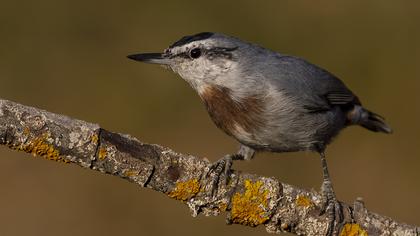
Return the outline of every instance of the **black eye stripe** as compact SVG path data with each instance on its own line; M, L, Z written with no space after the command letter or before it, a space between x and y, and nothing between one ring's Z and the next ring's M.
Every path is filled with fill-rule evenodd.
M227 48L219 47L215 47L217 48L213 48L207 52L211 56L216 56L214 57L220 56L225 58L232 59L233 57L232 51L234 51L238 49L238 47Z
M233 47L229 48L223 47L215 47L210 50L211 51L225 52L229 52L234 51L238 49L238 47Z
M183 53L172 54L168 56L170 59L178 57L181 58L190 58L187 52L181 52Z
M236 50L239 48L237 47L228 48L222 47L217 47L213 48L205 49L203 47L201 50L201 54L200 56L204 55L215 56L215 57L219 56L223 56L226 58L232 58L232 54L231 52ZM171 59L174 58L186 58L191 59L191 57L190 52L193 50L189 51L188 51L175 54L167 53L166 56L167 57Z

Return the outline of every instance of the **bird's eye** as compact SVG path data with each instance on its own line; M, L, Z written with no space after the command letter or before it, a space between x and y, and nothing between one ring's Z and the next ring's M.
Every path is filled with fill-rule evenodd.
M195 48L191 50L190 53L190 57L194 59L199 58L201 55L201 49L199 48Z

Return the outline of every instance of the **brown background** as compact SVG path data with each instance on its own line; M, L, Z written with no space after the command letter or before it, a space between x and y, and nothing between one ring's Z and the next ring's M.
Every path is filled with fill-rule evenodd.
M316 1L191 1L146 2L137 0L125 1L107 1L57 0L30 1L2 0L0 18L0 97L100 124L107 129L133 135L144 141L168 146L177 151L202 156L214 160L237 149L237 144L220 131L212 124L196 94L179 77L157 66L141 64L124 58L130 53L160 51L182 36L203 31L216 31L236 36L288 54L298 55L329 70L344 80L369 108L385 116L396 132L392 135L375 134L356 127L346 129L329 148L327 155L337 194L340 199L349 202L360 196L364 198L369 209L407 223L420 225L420 150L419 146L420 90L420 5L418 1ZM215 235L265 235L262 226L254 229L240 226L226 226L222 217L191 217L186 206L159 193L140 188L123 180L70 165L58 164L0 147L0 235ZM235 168L267 176L274 176L285 182L307 188L320 188L321 172L318 155L310 153L262 154L251 162L235 164Z

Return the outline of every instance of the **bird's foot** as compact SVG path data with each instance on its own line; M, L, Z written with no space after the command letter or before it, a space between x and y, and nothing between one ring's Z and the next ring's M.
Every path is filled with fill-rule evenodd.
M211 197L213 198L217 196L217 191L218 193L219 186L224 186L228 185L228 182L230 177L231 167L233 163L233 160L241 159L238 154L228 154L230 155L225 155L225 156L214 163L212 163L207 173L207 177L211 180L209 180L211 184Z
M321 210L321 214L326 214L327 218L329 222L327 233L326 235L328 236L332 236L339 235L339 231L341 227L341 225L344 219L343 209L341 204L336 198L332 185L330 181L324 181L322 188L323 206Z

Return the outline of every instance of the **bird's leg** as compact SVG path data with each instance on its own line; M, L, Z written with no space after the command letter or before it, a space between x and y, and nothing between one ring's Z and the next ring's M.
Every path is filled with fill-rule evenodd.
M240 145L240 147L237 154L241 155L244 158L241 160L250 160L254 157L255 151L255 150L249 147L244 145Z
M343 212L341 204L338 201L335 194L329 174L326 159L324 152L320 152L322 168L323 170L323 183L321 188L322 192L323 202L323 206L322 213L326 213L330 223L328 227L327 235L330 236L334 235L338 235L338 230L336 226L339 223L343 220Z
M212 185L212 195L213 197L217 195L217 190L219 185L227 186L230 175L231 167L233 163L233 160L248 160L252 159L253 155L254 155L255 151L247 146L241 145L239 151L235 154L229 154L220 159L214 163L212 163L207 173L207 177L209 177ZM218 183L221 181L221 184Z
M217 191L219 186L225 186L228 184L230 173L231 167L233 163L233 160L243 160L242 156L238 154L228 154L214 163L210 164L209 170L206 177L210 179L209 180L211 184L211 195L213 198L217 195ZM222 182L219 184L220 180Z

